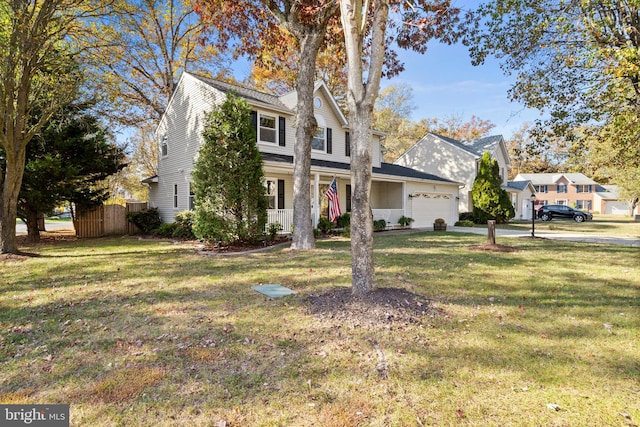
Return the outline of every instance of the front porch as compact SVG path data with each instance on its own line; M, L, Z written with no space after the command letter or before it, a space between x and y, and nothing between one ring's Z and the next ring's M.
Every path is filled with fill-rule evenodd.
M291 233L293 224L293 209L270 209L267 211L268 215L267 229L270 223L271 224L279 223L282 227L281 233ZM404 215L404 209L372 209L373 216L373 220L384 219L389 227L393 227L398 225L398 219ZM318 220L314 216L312 211L313 226L317 228Z
M373 220L384 219L389 225L396 225L405 212L406 187L404 182L390 182L373 180L371 190L371 201ZM268 210L268 224L279 223L282 227L281 233L291 233L293 224L293 188L291 177L282 177L272 174L273 178L269 178L274 182L273 189L279 189L279 192L273 191L272 195L273 199L270 204L272 208ZM329 203L325 194L334 176L315 174L311 178L310 194L311 198L311 215L313 227L317 227L321 217L327 217ZM349 175L341 176L336 175L336 181L340 206L343 213L351 211L351 184Z

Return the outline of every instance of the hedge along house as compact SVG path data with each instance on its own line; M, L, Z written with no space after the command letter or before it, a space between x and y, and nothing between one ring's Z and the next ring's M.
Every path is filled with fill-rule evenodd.
M184 72L156 129L155 137L158 145L158 164L157 175L143 180L150 185L149 206L157 208L164 222L173 222L176 213L194 208L196 202L191 189L191 173L201 144L206 115L225 100L227 93L232 92L244 99L252 108L252 117L256 130L258 148L262 154L265 179L265 190L269 203L268 215L269 223L279 222L286 233L291 230L293 219L293 161L295 138L294 122L297 94L292 92L280 97ZM438 216L453 224L458 218L457 202L459 183L405 167L382 162L381 143L385 134L373 131L373 166L371 201L374 220L383 219L394 225L403 216L414 218L413 227L428 227ZM320 82L315 85L314 97L315 115L319 127L312 143L310 186L312 218L316 227L320 217L328 215L328 202L325 193L335 176L342 213L351 210L350 143L348 122L325 84Z

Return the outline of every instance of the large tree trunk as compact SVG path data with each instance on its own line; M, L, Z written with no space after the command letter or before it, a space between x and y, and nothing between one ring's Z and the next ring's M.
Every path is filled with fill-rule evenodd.
M358 103L355 114L351 114L350 127L352 138L351 178L353 187L352 200L351 223L352 282L352 293L359 295L367 293L375 289L374 267L373 260L373 218L370 201L372 166L371 130L372 116L372 109Z
M388 0L380 0L375 3L371 31L371 48L366 75L363 71L363 60L362 56L364 40L367 31L368 1L363 5L362 0L342 0L341 5L341 16L344 32L348 66L348 82L347 101L352 139L351 175L353 188L352 199L351 229L352 273L352 292L358 296L375 290L373 254L373 221L370 202L372 167L372 139L373 109L379 90L384 54L384 43L389 7Z
M26 216L27 236L27 242L32 243L36 243L40 241L39 212L28 212Z
M18 253L16 242L16 237L17 202L20 189L24 170L26 149L23 144L7 144L6 155L6 167L1 181L2 185L0 189L0 253ZM14 149L15 145L21 146L22 149Z
M293 200L293 215L294 227L291 248L295 250L304 250L316 248L311 215L310 173L311 159L311 145L314 133L317 125L314 114L313 99L316 58L323 36L319 34L310 34L300 39L300 57L299 72L297 80L297 94L296 139L294 147Z

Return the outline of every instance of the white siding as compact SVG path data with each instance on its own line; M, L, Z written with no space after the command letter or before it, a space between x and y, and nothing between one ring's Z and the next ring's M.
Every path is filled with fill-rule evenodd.
M224 101L226 95L206 85L197 79L184 73L169 103L156 132L156 139L160 145L162 139L166 134L168 141L168 150L167 156L163 157L160 152L158 166L158 183L155 191L150 196L151 205L157 207L164 222L173 222L176 213L188 209L189 205L189 185L195 157L201 144L201 135L204 128L206 114L212 110L216 104ZM178 185L178 207L174 209L174 185Z
M476 161L475 156L438 139L434 138L426 142L425 138L432 138L428 135L426 136L396 161L396 164L434 175L444 177L453 181L464 183L465 187L460 190L458 209L461 211L467 211L470 204L468 193L471 191L476 174Z
M448 224L452 225L458 221L459 213L456 199L459 195L457 185L445 184L436 184L409 182L407 184L407 196L410 194L420 193L420 197L415 200L407 198L406 207L407 216L412 218L416 221L411 225L416 228L427 227L432 227L434 217L442 217ZM446 202L442 201L446 199L437 199L437 206L430 206L425 194L431 196L438 195L447 197ZM440 205L442 203L446 203L448 207L443 213ZM425 209L433 210L435 215L429 215L429 212L424 212Z

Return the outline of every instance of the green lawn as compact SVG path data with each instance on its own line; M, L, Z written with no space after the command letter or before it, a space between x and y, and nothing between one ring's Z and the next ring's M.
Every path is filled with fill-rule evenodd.
M502 253L471 251L468 246L485 242L485 236L430 232L404 235L379 234L375 240L376 277L379 287L399 287L428 297L443 313L422 318L413 323L386 323L371 327L319 321L308 312L307 297L338 286L350 287L350 253L347 239L320 240L317 250L295 254L283 249L241 257L210 257L199 255L189 245L121 238L82 240L22 248L42 256L0 263L0 363L0 403L71 403L71 425L84 426L290 426L451 426L624 426L640 424L640 257L638 248L581 244L561 241L499 238L499 243L514 246L518 252ZM295 290L297 295L271 301L249 288L259 283L279 283ZM388 377L380 378L375 369L382 352L388 364Z

